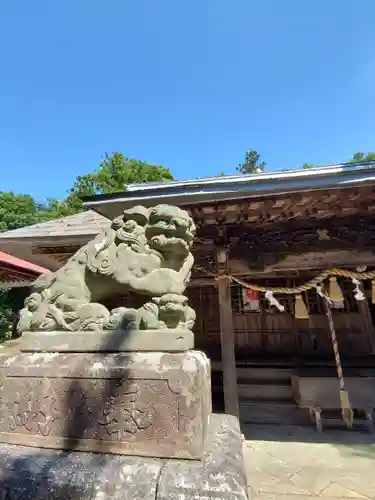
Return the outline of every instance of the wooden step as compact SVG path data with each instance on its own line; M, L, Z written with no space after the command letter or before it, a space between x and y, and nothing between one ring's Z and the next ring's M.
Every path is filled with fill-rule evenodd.
M259 384L249 383L247 384L238 384L238 390L239 398L245 399L256 400L262 400L260 401L269 400L277 400L275 401L284 400L292 400L293 396L292 389L290 384L286 385L267 384Z
M307 415L302 412L297 406L292 403L288 404L280 404L268 402L269 403L263 402L246 401L240 400L240 419L241 423L248 424L254 423L261 424L299 425L307 425L309 422Z
M294 371L294 370L288 368L284 369L285 368L259 367L237 367L237 376L238 380L257 382L258 380L270 383L283 383L287 384L290 383L290 378Z

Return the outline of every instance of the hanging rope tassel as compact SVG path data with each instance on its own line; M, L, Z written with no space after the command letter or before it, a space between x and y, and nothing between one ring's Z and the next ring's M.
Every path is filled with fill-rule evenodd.
M308 310L301 294L297 294L295 297L294 307L295 317L297 319L308 319L309 315Z
M348 391L344 389L340 389L341 412L342 418L348 428L352 428L354 419L353 412L353 411L350 404Z
M339 285L336 277L330 277L329 280L329 296L332 302L342 302L344 299L341 289Z
M352 278L352 283L354 284L354 288L353 293L354 291L354 296L355 300L359 301L363 301L366 298L362 290L361 286L361 282L355 278Z
M275 306L280 312L284 312L285 308L284 307L274 296L272 291L266 291L265 293L265 297L269 302L271 306Z
M372 304L375 304L375 279L371 281L372 287Z
M336 334L331 311L328 301L324 297L323 299L324 309L328 322L331 335L332 344L337 372L338 377L340 386L340 391L341 413L343 419L347 427L350 428L353 426L353 419L354 421L353 411L351 407L348 393L345 389L344 377Z

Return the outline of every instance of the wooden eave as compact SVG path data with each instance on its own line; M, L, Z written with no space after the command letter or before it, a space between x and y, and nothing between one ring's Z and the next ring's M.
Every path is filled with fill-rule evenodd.
M203 229L208 226L249 224L253 226L269 226L301 221L303 225L308 221L314 221L332 218L343 218L355 215L364 216L375 214L375 187L365 187L364 188L320 191L290 194L271 198L260 198L244 199L233 201L224 201L213 203L188 205L184 207L190 213L198 227Z
M360 265L375 267L375 188L369 187L360 189L324 191L281 196L276 199L242 200L236 203L223 202L219 203L187 207L198 225L196 242L193 251L196 263L193 278L196 283L208 284L213 281L212 275L216 272L214 252L219 243L228 249L230 271L233 275L266 277L289 276L297 277L310 270L332 267L345 267L354 268Z
M375 248L375 229L372 222L375 212L375 188L365 186L364 188L296 194L269 199L256 199L194 205L186 207L197 224L197 236L193 248L196 264L193 274L193 279L208 283L215 272L215 264L214 251L218 244L222 244L230 248L230 261L232 273L236 275L271 276L286 275L297 276L306 270L326 267L332 264L353 267L360 265L375 265L375 261L372 248ZM64 245L61 237L58 243L46 238L33 245L33 253L47 255L55 260L58 266L62 265L81 247L75 239ZM332 239L324 239L324 234L319 237L318 231L327 230L332 232ZM82 244L91 239L92 235L85 240Z
M373 223L375 212L375 185L365 183L356 187L282 193L275 195L195 203L185 203L183 207L191 214L197 226L197 235L193 250L196 262L193 278L207 278L207 273L214 271L214 250L219 245L225 245L229 250L232 274L275 275L288 273L295 274L302 270L326 267L327 262L336 265L375 265L372 250L375 246ZM0 246L9 242L20 251L27 248L28 255L19 255L28 260L43 261L44 255L53 270L58 268L83 245L109 224L109 220L101 215L89 211L77 215L0 235ZM330 241L317 238L317 230L327 229L334 234ZM205 268L206 274L202 274L198 267Z
M26 286L30 285L40 274L40 273L29 271L9 265L0 262L0 287L5 288L11 287Z

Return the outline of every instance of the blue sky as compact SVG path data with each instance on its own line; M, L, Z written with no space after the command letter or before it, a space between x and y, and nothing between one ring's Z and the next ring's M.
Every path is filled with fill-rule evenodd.
M270 170L297 167L306 162L322 164L346 161L354 151L375 151L375 0L191 0L3 0L0 7L0 35L2 75L0 81L0 141L1 145L0 190L30 193L40 201L49 196L62 198L77 176L95 170L104 152L120 151L129 156L169 167L177 179L234 172L247 149L258 149Z

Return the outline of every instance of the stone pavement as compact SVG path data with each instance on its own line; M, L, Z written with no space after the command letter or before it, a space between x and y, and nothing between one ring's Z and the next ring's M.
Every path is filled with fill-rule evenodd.
M250 425L243 428L246 440L244 444L244 452L249 488L249 497L253 500L311 500L315 498L323 500L354 499L375 499L375 436L359 430L329 430L319 435L313 428L293 426L266 426Z

